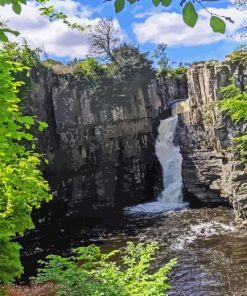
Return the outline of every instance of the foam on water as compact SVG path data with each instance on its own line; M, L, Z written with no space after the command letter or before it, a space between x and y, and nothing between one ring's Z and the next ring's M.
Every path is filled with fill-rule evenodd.
M156 144L156 153L159 160L161 164L163 172L163 179L164 189L158 198L157 201L141 204L127 209L127 212L132 213L138 213L142 212L149 213L155 213L172 210L177 210L185 208L188 205L183 202L182 187L183 186L181 173L182 169L182 156L180 152L180 148L174 144L174 137L177 126L178 121L178 117L176 114L171 117L167 119L161 121L158 131L159 135Z
M192 243L199 238L209 238L217 235L221 235L234 232L237 228L232 224L226 224L214 221L212 222L206 222L193 225L191 225L189 229L185 230L184 229L184 234L176 238L176 242L174 242L171 246L172 249L177 250L182 250L186 248L186 246Z

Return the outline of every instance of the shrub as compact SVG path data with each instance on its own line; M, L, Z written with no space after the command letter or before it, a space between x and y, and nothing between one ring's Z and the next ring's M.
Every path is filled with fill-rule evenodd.
M180 79L183 78L187 71L187 68L183 66L181 66L177 68L168 68L167 71L167 77L170 78L176 78Z
M97 61L94 58L90 57L89 57L84 60L76 63L75 62L74 67L76 72L82 72L85 77L95 80L99 79L99 75L104 73L103 72L102 68L99 65Z
M62 296L66 295L75 296L152 296L165 296L170 286L167 284L168 274L176 263L175 259L172 260L157 271L153 272L149 269L154 259L158 248L156 243L144 244L141 243L136 245L129 242L124 252L119 259L117 264L113 259L114 256L119 256L119 251L113 251L108 254L101 253L100 248L94 245L86 247L81 247L73 250L73 256L68 258L55 255L49 255L46 261L41 262L44 268L39 269L39 273L36 279L39 282L54 281L58 286L58 295Z

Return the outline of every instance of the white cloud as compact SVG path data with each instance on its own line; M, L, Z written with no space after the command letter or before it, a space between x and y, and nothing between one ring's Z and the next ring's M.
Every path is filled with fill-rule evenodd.
M227 22L227 34L214 33L210 26L210 15L204 10L200 10L198 21L195 27L191 28L184 24L181 14L173 12L156 13L149 17L143 23L133 23L133 30L139 43L143 43L150 42L156 44L161 43L165 43L171 46L190 46L214 43L214 42L225 39L235 31L240 25L246 13L245 11L240 11L232 7L219 9L215 8L209 8L210 11L219 15L230 16L234 20L234 24Z
M20 32L20 37L17 38L11 37L11 40L19 41L25 38L32 47L39 47L45 50L47 54L59 57L82 58L89 54L89 49L87 37L87 30L84 32L80 32L76 30L69 29L66 25L59 21L50 22L48 18L40 15L37 4L33 2L28 2L26 6L23 6L23 10L20 16L15 14L9 5L0 9L0 19L6 21L9 27ZM99 11L100 8L90 8L72 0L51 0L48 5L54 5L57 9L57 11L63 11L67 16L68 14L70 22L75 22L85 26L90 25L96 25L100 18L92 18L93 14Z

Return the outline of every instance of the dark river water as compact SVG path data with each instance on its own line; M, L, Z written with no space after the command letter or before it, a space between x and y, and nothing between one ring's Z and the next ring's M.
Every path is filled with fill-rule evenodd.
M97 229L98 235L101 231L101 239L102 249L106 251L125 246L127 241L145 242L150 241L158 241L160 248L157 261L161 264L165 264L169 259L176 257L178 259L178 263L171 275L171 282L172 288L169 295L183 296L231 296L247 296L247 233L236 228L234 220L233 210L226 208L216 208L212 209L205 208L201 209L186 210L177 212L163 213L155 215L130 215L119 225L115 224L117 229L111 229L102 227Z
M69 237L65 237L68 246L72 247L93 243L101 245L103 251L109 251L113 249L125 247L127 241L142 242L148 242L155 241L159 243L160 249L158 253L157 264L160 265L165 264L170 258L178 258L178 263L172 271L170 284L173 286L168 295L181 296L247 296L247 232L239 229L235 226L233 210L223 207L217 208L212 208L188 209L176 212L165 212L158 214L138 214L119 216L100 223L89 232L85 236L85 232L80 232L79 230ZM31 250L25 249L25 256L27 261L27 253ZM52 239L47 239L47 244L51 245ZM59 246L52 244L53 248L59 250ZM32 247L32 254L35 249L34 244ZM39 248L38 253L42 250ZM55 253L62 253L58 251Z

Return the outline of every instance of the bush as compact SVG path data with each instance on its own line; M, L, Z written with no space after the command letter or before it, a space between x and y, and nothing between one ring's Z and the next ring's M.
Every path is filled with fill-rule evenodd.
M73 250L73 256L68 258L55 255L49 255L46 261L41 262L43 266L39 271L38 275L35 279L39 282L54 281L58 286L58 295L63 296L67 295L74 296L162 296L168 295L165 293L170 287L167 283L168 278L167 276L171 269L176 263L175 258L155 272L150 271L150 266L155 259L155 255L158 248L156 243L134 245L133 243L129 242L124 252L121 256L118 264L111 259L115 256L119 256L119 251L113 251L108 254L101 253L100 248L94 245L86 247L81 247Z
M98 79L100 74L103 74L103 70L102 69L99 65L97 61L93 58L91 57L89 57L84 60L76 63L73 65L75 69L76 72L80 72L86 77L90 79L96 80Z
M181 66L177 68L167 68L167 72L166 73L168 78L176 78L180 79L183 78L187 71L187 68L183 66Z

